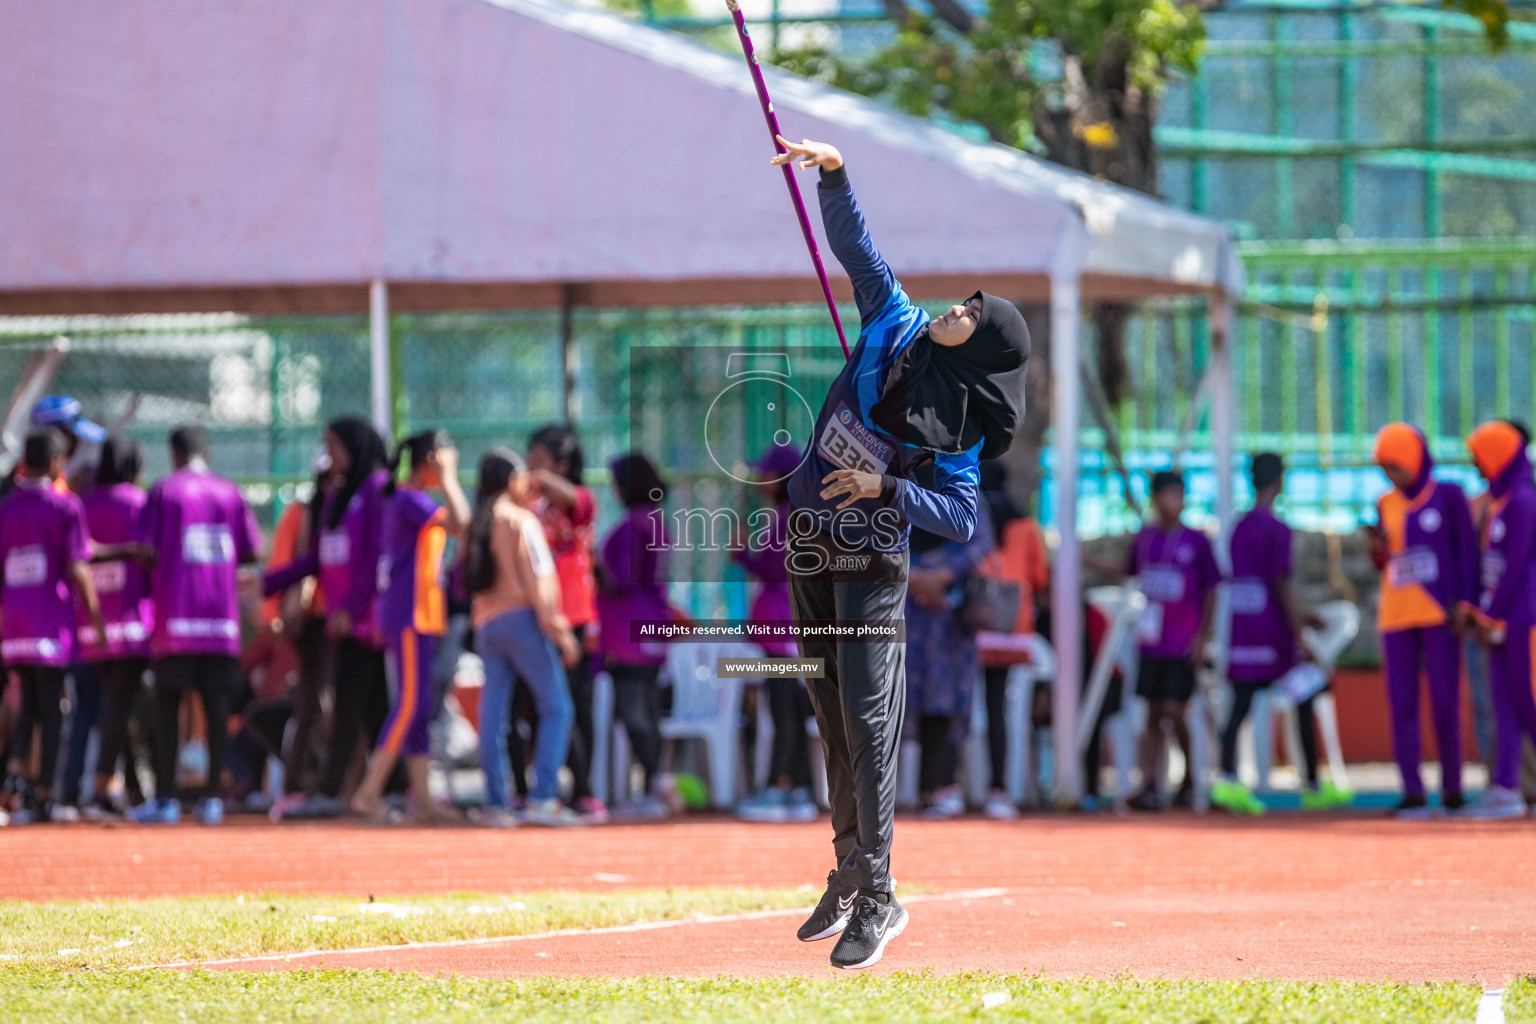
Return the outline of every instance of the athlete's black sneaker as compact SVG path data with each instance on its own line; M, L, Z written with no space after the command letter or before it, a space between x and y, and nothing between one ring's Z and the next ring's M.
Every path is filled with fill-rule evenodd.
M860 895L855 899L853 914L831 955L831 965L844 969L857 969L872 966L880 960L888 943L903 931L909 919L908 913L891 895L885 904L868 895Z
M850 919L857 894L857 889L843 887L837 880L837 871L829 872L827 889L814 911L799 929L797 935L801 941L810 942L830 937L842 931Z

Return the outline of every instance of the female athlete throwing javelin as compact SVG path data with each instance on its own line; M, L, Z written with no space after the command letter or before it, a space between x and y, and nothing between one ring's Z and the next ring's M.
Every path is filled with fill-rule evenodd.
M852 280L861 321L860 336L843 371L831 385L806 453L790 480L789 573L794 621L803 628L820 623L897 620L904 606L910 526L964 543L976 525L980 458L996 457L1010 446L1021 418L1029 335L1021 314L1010 302L980 291L934 320L911 301L869 238L837 149L824 143L780 139L786 150L771 162L820 169L819 200L829 246ZM905 700L904 644L824 638L802 635L801 656L822 659L824 677L807 680L826 752L836 864L819 905L797 934L806 942L842 933L830 958L834 967L871 967L907 923L908 915L893 897L890 870L897 764ZM915 484L915 471L933 461L932 489Z

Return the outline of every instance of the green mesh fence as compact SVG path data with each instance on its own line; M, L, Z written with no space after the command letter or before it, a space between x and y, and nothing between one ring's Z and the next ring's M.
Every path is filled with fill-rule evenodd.
M1427 266L1423 250L1341 245L1247 245L1250 286L1233 331L1239 451L1281 449L1294 465L1286 509L1299 525L1346 531L1356 525L1384 485L1367 463L1371 435L1385 422L1403 417L1424 427L1443 462L1463 462L1460 440L1477 422L1497 415L1536 420L1536 246L1489 242L1446 248ZM90 414L145 443L150 477L166 470L165 435L178 422L196 421L210 428L217 468L240 481L265 522L304 490L325 421L370 408L368 332L365 317L262 318L219 315L0 320L0 375L14 382L33 353L64 332L72 344L51 389L76 395ZM570 326L571 394L564 391L562 325L558 310L397 316L391 320L394 412L398 432L432 426L448 429L460 443L467 475L481 451L497 442L522 447L535 427L569 413L580 430L607 515L613 514L603 466L632 445L680 466L666 419L639 417L644 436L631 437L631 413L677 385L663 368L632 375L630 353L636 346L724 346L748 349L817 349L826 357L794 368L817 397L842 362L823 309L794 307L575 311ZM1144 488L1144 473L1177 462L1190 476L1190 505L1197 516L1210 514L1216 491L1201 383L1211 344L1204 309L1197 300L1146 303L1126 334L1129 388L1110 416L1135 488ZM1134 523L1120 475L1105 454L1105 431L1085 407L1078 530L1086 535L1123 531ZM1053 479L1048 448L1039 511L1050 524Z

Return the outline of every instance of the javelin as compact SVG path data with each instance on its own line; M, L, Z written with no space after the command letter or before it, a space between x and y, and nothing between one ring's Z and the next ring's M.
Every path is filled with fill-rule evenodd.
M845 357L849 357L849 349L830 286L791 163L786 163L782 168L796 214ZM786 152L777 141L781 132L747 28L737 0L725 0L731 12L737 33L752 76L764 116L777 154Z

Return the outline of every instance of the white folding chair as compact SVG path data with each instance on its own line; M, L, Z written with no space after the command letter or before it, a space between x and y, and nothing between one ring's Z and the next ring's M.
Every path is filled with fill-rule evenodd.
M1028 770L1033 753L1030 721L1030 697L1037 682L1054 678L1056 663L1054 649L1043 637L1033 634L1023 640L1029 652L1029 661L1012 666L1007 677L1003 728L1007 731L1006 787L1012 799L1023 806L1033 804L1037 798L1034 770ZM984 675L979 669L974 683L970 725L959 752L958 762L960 779L970 806L979 807L985 803L988 791L992 784L987 734L992 725L987 716ZM901 745L898 765L897 806L906 809L916 808L919 799L920 743L907 739Z
M1210 791L1219 764L1220 722L1225 720L1222 711L1224 689L1222 685L1227 673L1227 645L1218 638L1230 637L1231 598L1227 586L1219 586L1216 591L1215 620L1218 624L1218 637L1208 642L1203 664L1196 670L1197 686L1186 711L1186 726L1190 739L1190 763L1185 765L1186 776L1193 781L1193 809L1198 813L1205 813L1210 808Z
M1054 649L1044 637L1033 633L1025 641L1029 649L1029 660L1011 667L1008 674L1005 695L1005 728L1007 732L1004 787L1013 801L1020 806L1033 806L1039 803L1038 752L1035 747L1031 715L1032 695L1036 686L1042 682L1049 684L1055 678L1057 661ZM977 736L973 725L972 756L977 779L988 779L979 789L978 803L983 802L989 785L990 760L987 755L985 735ZM986 730L994 727L986 718L984 686L979 692L976 703Z
M1137 737L1146 724L1145 708L1133 700L1138 662L1137 653L1136 626L1145 608L1146 598L1134 585L1105 586L1088 589L1085 597L1110 623L1096 657L1085 696L1079 711L1077 746L1078 757L1084 751L1117 668L1121 674L1122 698L1119 711L1104 721L1104 733L1110 740L1116 776L1116 797L1122 799L1130 795L1133 784L1132 775L1137 757Z
M676 643L669 645L661 682L673 686L672 712L658 724L663 740L698 739L703 742L709 769L710 803L715 808L729 808L737 799L738 764L741 754L738 734L743 680L715 678L720 645L702 643ZM614 693L612 679L605 671L594 677L594 735L608 738L608 744L598 742L593 765L594 792L606 800L607 796L597 788L601 780L612 779L609 791L616 802L629 797L632 759L628 735L614 714Z
M1300 764L1303 756L1295 704L1279 686L1271 686L1255 695L1253 711L1253 740L1254 760L1261 790L1270 790L1272 718L1277 714L1283 716L1284 731L1289 758L1292 764ZM1321 630L1305 629L1301 637L1321 668L1330 675L1337 660L1358 635L1361 622L1360 608L1352 602L1339 600L1322 604L1314 612L1324 625ZM1338 732L1336 704L1332 693L1326 691L1313 698L1314 717L1324 743L1331 779L1340 789L1349 790L1347 771Z
M737 768L741 753L739 739L742 680L735 678L718 678L716 673L720 647L714 644L675 643L669 646L665 670L673 688L673 705L670 715L661 721L660 730L664 740L697 739L704 743L709 766L710 804L718 809L733 806L737 799Z

